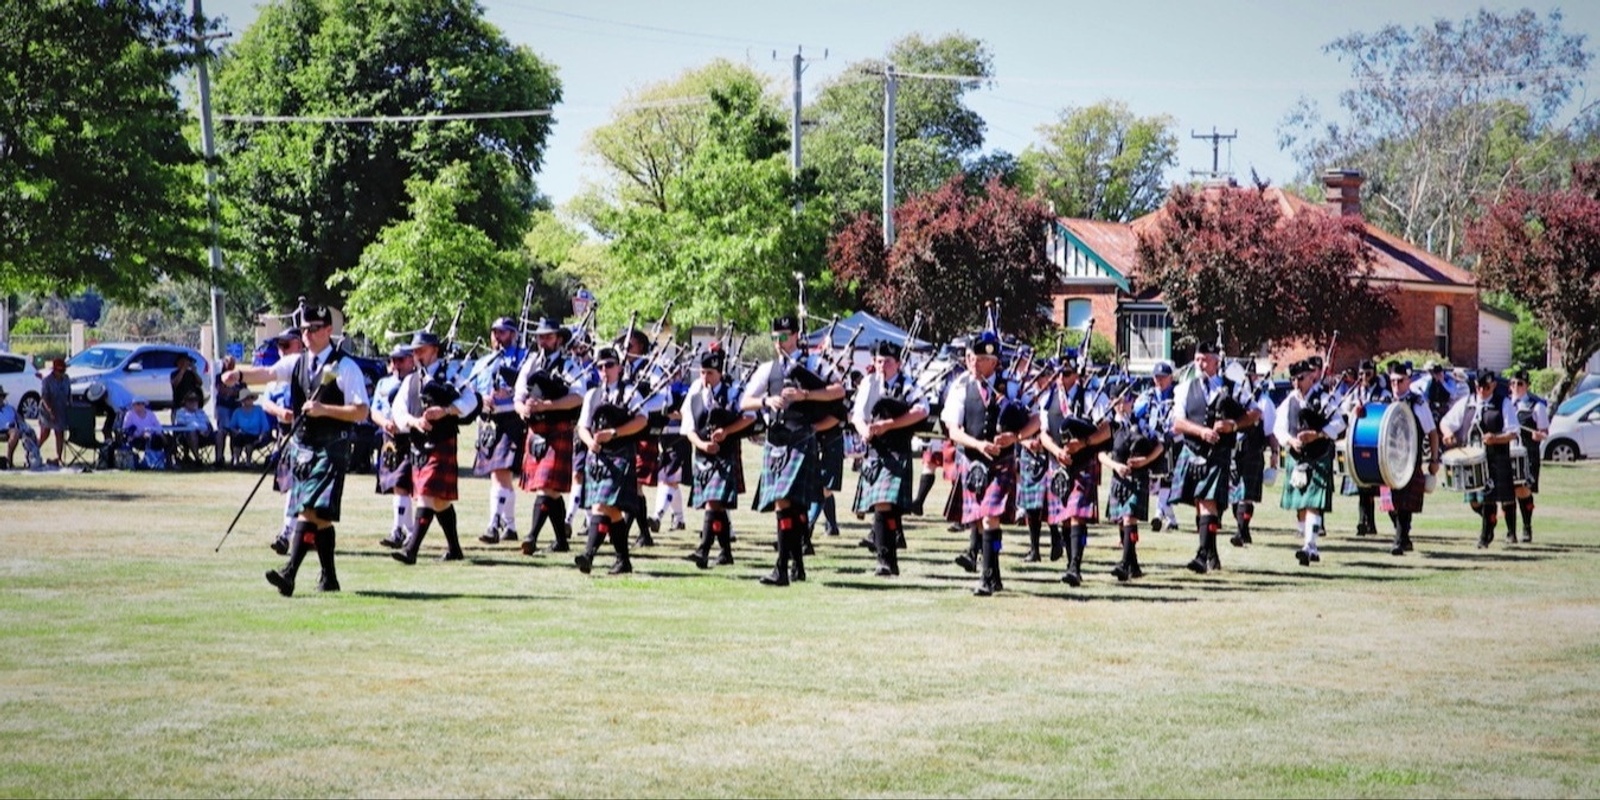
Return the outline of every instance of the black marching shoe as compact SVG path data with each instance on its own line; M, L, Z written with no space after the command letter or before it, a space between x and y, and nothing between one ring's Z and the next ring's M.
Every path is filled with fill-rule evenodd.
M1214 552L1208 554L1206 566L1208 572L1220 571L1222 567L1219 556Z
M705 570L710 568L709 555L697 550L685 555L683 559L695 564L698 569Z
M875 577L891 577L897 574L888 564L881 560L877 564L874 573Z
M1081 573L1076 566L1072 566L1061 576L1060 581L1074 588L1081 586L1082 582L1082 578Z
M619 558L608 571L608 574L613 575L629 574L633 572L633 568L630 559L626 558Z
M391 549L399 549L403 547L406 539L406 534L404 530L397 525L391 532L388 538L382 539L378 542L381 546Z
M1208 564L1203 554L1197 554L1196 557L1186 564L1187 569L1197 574L1205 574L1208 570Z
M858 541L858 547L866 549L873 553L877 553L877 545L871 538L863 538Z
M402 549L391 554L391 558L405 565L414 565L418 562L416 555Z
M292 597L295 587L294 583L283 575L277 570L269 570L265 572L265 577L268 582L277 588L280 594L286 597Z
M275 553L279 555L287 555L288 551L288 544L287 537L280 533L280 534L274 541L270 543L269 548Z
M439 557L439 561L444 562L451 562L464 560L464 553L459 550L453 551L447 551Z
M1301 566L1308 566L1311 562L1310 553L1302 547L1295 552L1295 557Z
M645 518L646 529L653 533L657 533L661 530L660 519L654 516Z
M1131 572L1129 566L1124 562L1116 564L1112 569L1111 574L1120 582L1127 582L1131 577Z
M954 522L947 526L946 531L954 533L964 531L968 527L958 522Z
M1163 520L1158 517L1151 521L1150 525L1153 532L1160 532L1163 527Z
M761 578L760 581L763 585L784 587L789 586L790 582L787 572L781 569L774 569L771 573Z
M558 539L550 546L550 552L556 553L565 552L570 552L571 548L568 540Z
M797 564L790 568L789 575L790 582L806 582L806 573L803 565Z
M1038 563L1042 560L1040 550L1036 547L1030 547L1024 554L1021 560L1025 563Z
M969 573L977 573L977 564L973 555L969 552L964 552L955 556L954 563L962 568Z
M574 563L581 573L586 575L591 573L592 567L592 556L586 553L581 553L574 557Z
M320 592L340 592L341 588L336 576L330 578L325 572L319 579L317 589Z
M479 541L485 544L497 544L500 540L500 524L497 519L495 522L491 523L485 533L478 537Z
M723 549L719 555L715 563L718 566L727 566L735 564L731 550Z

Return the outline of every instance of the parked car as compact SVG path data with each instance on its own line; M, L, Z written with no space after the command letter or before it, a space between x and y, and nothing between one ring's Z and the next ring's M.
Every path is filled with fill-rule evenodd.
M211 364L196 350L184 346L158 343L100 343L88 348L69 359L67 372L75 401L81 401L91 383L119 384L129 397L143 398L152 409L172 408L172 388L170 380L179 356L186 355L193 360L195 369L207 394L214 388L214 377Z
M1600 389L1600 373L1586 373L1578 377L1569 397L1584 393L1591 390Z
M1543 459L1550 461L1568 462L1589 457L1600 451L1600 388L1571 396L1557 408L1550 421L1549 436L1543 444Z
M8 353L0 353L0 387L4 387L9 403L16 407L20 416L29 419L38 418L42 380L30 356Z

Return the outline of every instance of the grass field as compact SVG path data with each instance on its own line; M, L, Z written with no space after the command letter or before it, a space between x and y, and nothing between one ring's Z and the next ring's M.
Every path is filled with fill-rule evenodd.
M870 555L853 545L867 528L846 514L844 537L819 540L808 583L779 590L756 583L770 566L771 517L736 513L738 565L702 573L681 559L700 520L637 555L632 577L581 576L565 558L476 545L487 502L483 481L463 481L468 562L401 567L375 542L387 529L387 506L362 475L351 480L340 536L341 594L316 594L314 557L302 573L301 595L285 601L261 577L282 561L267 550L280 499L263 494L220 554L212 549L256 477L242 473L0 474L0 796L833 796L1465 796L1594 797L1600 794L1600 465L1547 466L1534 544L1475 550L1476 520L1455 495L1435 494L1418 522L1416 553L1395 559L1382 542L1353 537L1353 502L1340 499L1320 566L1299 568L1290 523L1270 488L1252 549L1225 549L1223 573L1195 577L1181 567L1194 550L1188 518L1181 533L1144 533L1145 580L1118 586L1107 572L1117 556L1112 528L1094 527L1082 589L1056 582L1061 564L1021 565L1019 535L1008 530L1004 594L984 601L967 594L974 580L949 561L965 540L931 519L911 523L899 580L872 578ZM439 554L436 532L423 555Z

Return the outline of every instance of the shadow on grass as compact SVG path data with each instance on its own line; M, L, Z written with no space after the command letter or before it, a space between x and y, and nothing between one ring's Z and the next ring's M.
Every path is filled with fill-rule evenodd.
M1471 566L1421 563L1415 560L1409 560L1405 557L1398 557L1393 561L1360 561L1344 563L1340 565L1357 568L1444 571L1469 571L1473 569ZM1420 557L1426 559L1429 555L1425 554Z
M358 590L350 593L358 596L397 600L422 601L436 601L462 599L506 601L522 602L527 601L546 601L563 599L553 596L518 594L492 594L470 593L403 591Z
M103 488L92 488L65 487L55 484L48 486L33 486L8 484L0 485L0 503L39 501L62 503L84 502L101 504L106 503L130 503L143 502L149 499L144 495L125 492L109 491Z
M1329 563L1325 561L1320 564L1291 570L1243 569L1232 570L1237 574L1302 578L1314 580L1346 580L1360 582L1394 582L1416 580L1421 575L1360 575L1338 572L1328 572L1324 570L1348 565L1339 563Z

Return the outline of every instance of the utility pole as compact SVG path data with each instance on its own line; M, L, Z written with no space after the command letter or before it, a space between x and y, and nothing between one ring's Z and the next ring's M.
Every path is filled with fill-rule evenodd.
M1230 141L1230 155L1231 153L1231 141L1237 137L1237 130L1229 134L1219 134L1214 125L1211 134L1199 134L1191 131L1191 139L1208 140L1212 141L1213 159L1212 167L1208 176L1213 179L1219 178L1225 175L1231 176L1231 172L1225 173L1219 171L1219 146L1221 141ZM1191 175L1198 176L1206 173L1196 170L1191 170Z
M808 59L803 56L802 47L798 46L792 58L792 89L791 142L791 167L794 174L798 175L802 166L801 138L802 134L802 77L806 62L813 59ZM828 50L824 48L822 59L828 58ZM773 60L777 59L776 51L772 51Z
M895 193L895 174L894 170L896 141L895 127L896 113L895 106L898 79L894 64L886 64L885 73L884 135L883 188L882 206L884 241L886 251L893 245L895 238L894 224L892 215Z
M216 179L214 167L215 152L208 68L210 53L206 42L212 38L224 38L227 34L206 35L201 0L191 0L194 30L193 39L196 49L196 60L198 68L202 141L206 163L205 176L210 221L210 311L212 331L212 352L204 354L211 360L213 375L226 352L226 334L223 302L224 294L217 284L223 264L219 241L218 223L219 211L215 187ZM207 410L214 415L215 392L208 392Z

